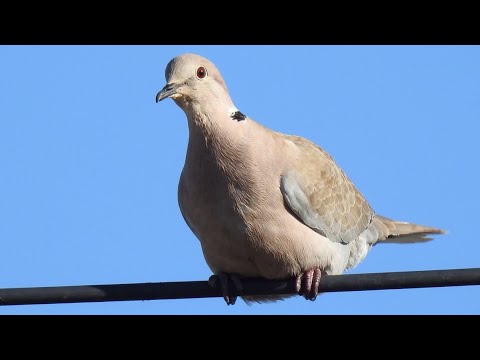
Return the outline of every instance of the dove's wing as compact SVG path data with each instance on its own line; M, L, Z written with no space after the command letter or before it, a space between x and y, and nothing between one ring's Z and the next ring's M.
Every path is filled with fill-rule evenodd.
M293 142L298 151L298 161L281 176L281 191L288 206L303 223L335 242L348 243L359 236L371 223L374 217L374 212L366 200L331 157L322 149L304 138L293 136L285 136L286 140Z

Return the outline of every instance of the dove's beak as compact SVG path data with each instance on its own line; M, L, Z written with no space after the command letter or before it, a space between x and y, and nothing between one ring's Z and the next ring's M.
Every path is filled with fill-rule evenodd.
M156 101L157 103L161 101L166 98L170 97L175 94L177 93L177 89L181 86L179 84L171 83L170 83L166 85L165 86L162 90L157 93L156 97Z

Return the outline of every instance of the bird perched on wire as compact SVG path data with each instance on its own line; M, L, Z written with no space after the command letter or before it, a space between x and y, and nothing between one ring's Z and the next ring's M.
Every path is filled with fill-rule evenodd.
M241 291L241 277L262 277L268 279L281 279L296 276L296 290L307 299L315 300L322 274L340 274L361 262L374 244L388 242L408 243L428 241L428 234L442 234L441 229L392 220L375 214L367 201L332 158L321 148L305 138L283 134L264 127L238 110L232 101L223 78L214 64L205 58L194 54L183 54L171 60L165 70L167 84L156 96L157 102L170 97L185 113L188 121L189 139L185 162L178 186L178 199L181 212L187 224L200 241L206 262L214 274L210 282L220 284L226 304L234 304L236 297L229 288L229 283ZM279 297L242 297L247 301L273 301Z

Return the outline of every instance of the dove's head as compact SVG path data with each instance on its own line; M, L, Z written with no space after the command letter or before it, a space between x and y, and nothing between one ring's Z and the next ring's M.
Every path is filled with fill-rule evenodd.
M162 90L156 96L156 103L166 98L172 98L183 110L187 112L192 109L206 108L205 110L222 104L228 107L234 108L224 81L221 74L212 62L205 58L195 54L188 53L176 57L169 62L165 70L166 84Z

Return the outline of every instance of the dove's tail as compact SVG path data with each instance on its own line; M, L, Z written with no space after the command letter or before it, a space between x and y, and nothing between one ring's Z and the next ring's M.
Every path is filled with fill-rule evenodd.
M374 219L376 227L379 231L378 243L405 243L425 242L433 239L428 235L441 234L445 234L445 231L441 229L393 220L377 215Z

